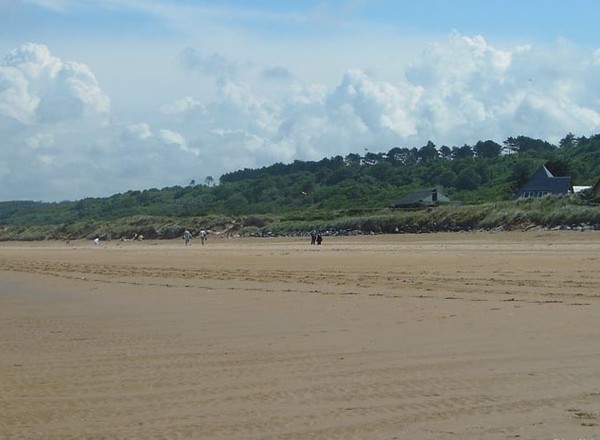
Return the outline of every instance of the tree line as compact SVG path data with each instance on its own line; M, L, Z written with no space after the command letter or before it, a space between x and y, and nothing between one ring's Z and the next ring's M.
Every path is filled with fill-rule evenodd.
M0 225L22 225L65 224L88 220L111 220L139 215L177 217L216 215L246 215L250 214L307 215L338 210L353 210L366 212L392 206L398 199L412 190L425 187L442 186L452 200L473 204L511 200L514 193L542 163L556 176L571 176L575 185L593 185L600 176L600 134L589 137L577 137L570 132L556 145L526 136L508 137L501 145L491 140L480 141L475 144L449 147L445 145L439 147L430 141L420 147L394 147L384 152L373 152L373 146L366 147L364 154L352 153L345 156L336 156L316 161L297 161L287 164L279 163L256 169L245 169L223 174L215 186L212 177L199 185L193 179L189 185L139 191L129 191L104 198L88 198L76 201L48 203L26 201L0 202Z

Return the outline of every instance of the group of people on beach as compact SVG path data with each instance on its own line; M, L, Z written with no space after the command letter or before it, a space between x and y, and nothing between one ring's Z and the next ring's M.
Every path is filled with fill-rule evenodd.
M323 240L321 233L313 230L310 233L311 242L310 240L310 245L321 245ZM192 235L190 231L186 229L183 234L182 239L185 246L191 246ZM201 229L197 237L201 240L201 244L204 245L207 240L207 233L205 229Z
M184 243L185 246L191 246L192 235L189 230L186 229L183 234L182 239ZM201 244L204 245L207 240L208 236L207 231L203 229L201 229L197 237L201 240Z
M316 232L317 231L311 231L310 235L311 239L311 245L321 245L322 241L322 236L321 234Z

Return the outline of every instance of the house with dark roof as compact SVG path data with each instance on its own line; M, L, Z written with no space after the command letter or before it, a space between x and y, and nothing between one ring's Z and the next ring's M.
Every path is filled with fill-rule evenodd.
M573 187L571 181L571 177L555 177L543 164L532 176L515 194L515 198L542 197L549 194L558 195L573 193Z
M404 196L394 204L394 208L400 208L423 207L436 205L440 203L449 203L450 199L443 193L441 187L434 187L436 188L423 189L419 189Z

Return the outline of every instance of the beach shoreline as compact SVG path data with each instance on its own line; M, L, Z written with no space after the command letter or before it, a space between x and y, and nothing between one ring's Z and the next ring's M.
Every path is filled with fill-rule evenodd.
M188 248L179 240L132 242L0 242L0 431L9 439L120 438L269 439L518 438L593 438L600 425L600 392L599 291L600 232L530 231L526 232L409 234L325 238L322 246L311 246L306 238L209 239L204 247L195 239Z

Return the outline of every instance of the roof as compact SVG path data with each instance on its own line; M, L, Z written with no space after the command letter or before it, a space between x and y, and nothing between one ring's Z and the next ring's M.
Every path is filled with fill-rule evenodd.
M404 206L408 206L424 204L429 204L433 203L431 199L433 193L437 191L437 201L446 202L450 200L443 193L440 188L436 187L434 188L420 189L412 192L404 196L400 199L394 204L395 207Z
M566 194L572 191L571 177L554 177L550 171L543 165L542 165L520 189L517 193L517 198L525 192L542 192L554 194Z

